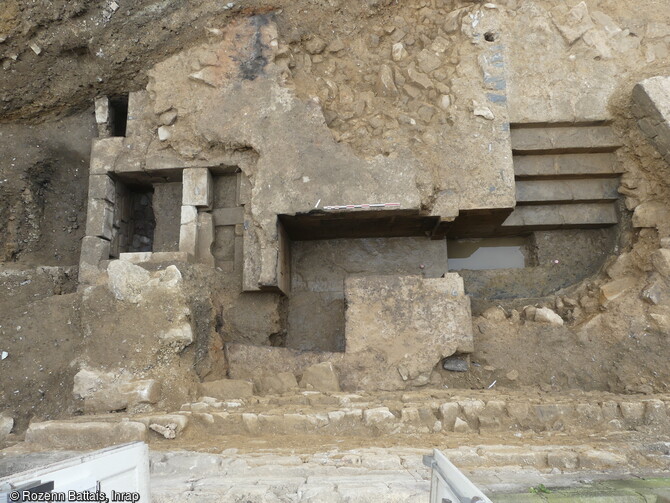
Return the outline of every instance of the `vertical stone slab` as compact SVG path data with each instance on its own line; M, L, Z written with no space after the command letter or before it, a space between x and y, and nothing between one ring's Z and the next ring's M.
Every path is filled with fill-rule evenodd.
M185 252L195 257L197 252L198 230L198 214L196 206L182 205L181 212L179 247L179 252Z
M111 126L111 113L109 100L107 96L95 98L95 116L99 138L106 138L110 137L112 133Z
M96 236L111 241L113 234L114 212L114 207L109 201L102 199L89 199L87 210L87 219L86 232L87 236Z
M183 171L183 184L182 205L211 208L213 200L213 183L210 171L206 168L185 168Z
M102 199L106 200L112 204L116 203L116 189L114 180L106 174L97 175L93 174L89 176L89 184L88 199Z
M249 203L251 198L251 185L248 178L243 171L237 174L236 206L241 206L245 205Z
M242 237L236 237L235 266L236 271L241 268L242 274L243 292L260 291L259 281L261 261L260 253L261 249L255 227L250 226L245 229Z
M171 252L178 251L181 216L181 207L180 203L182 196L182 184L178 182L170 182L166 183L158 183L154 184L154 191L152 200L152 204L156 225L154 232L153 252Z
M136 137L150 133L151 117L153 114L149 95L147 91L138 91L129 93L128 98L128 113L126 127L126 137Z
M99 237L91 236L87 236L82 239L79 267L79 281L80 285L91 285L96 284L105 271L101 267L101 263L110 258L110 242Z
M637 84L633 89L632 98L633 104L631 108L638 121L638 125L643 133L666 161L670 163L670 76L660 76L647 79Z
M199 212L197 218L197 234L196 257L197 262L215 267L215 259L212 253L212 246L214 242L214 229L213 214L206 212Z
M290 267L291 263L290 252L290 239L281 222L278 220L279 251L278 270L278 286L282 293L289 296L291 284L291 271Z

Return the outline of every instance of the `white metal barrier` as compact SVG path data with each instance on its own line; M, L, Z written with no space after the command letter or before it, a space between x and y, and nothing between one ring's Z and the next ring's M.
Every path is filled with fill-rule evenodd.
M148 446L142 442L134 442L89 453L71 459L8 476L0 479L0 503L43 501L133 502L150 503L149 463Z
M424 456L423 463L432 469L430 503L492 503L490 499L482 492L457 468L453 465L441 451L435 449L432 456Z

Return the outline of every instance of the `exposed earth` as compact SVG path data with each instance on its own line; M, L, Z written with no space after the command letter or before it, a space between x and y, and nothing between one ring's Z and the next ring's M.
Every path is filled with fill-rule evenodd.
M317 295L306 285L300 297L286 300L262 288L258 295L239 288L241 273L233 264L234 251L213 247L217 268L192 263L148 265L146 275L115 288L112 279L80 285L80 254L86 233L92 142L101 135L94 108L96 98L127 101L127 94L147 90L150 98L167 95L183 104L199 98L168 87L170 67L191 64L195 72L215 50L230 51L233 64L243 58L246 23L258 23L264 37L276 27L275 45L264 47L235 92L261 75L316 116L330 138L308 137L309 125L285 123L283 127L296 133L295 143L271 150L305 152L309 160L342 152L359 162L388 167L410 158L416 165L416 186L407 189L425 214L433 214L443 194L473 193L467 181L485 178L467 162L479 163L478 139L505 130L563 127L609 128L617 146L525 151L513 144L488 143L492 165L506 156L611 154L617 163L616 225L534 229L522 234L525 269L462 273L471 302L473 351L455 355L467 362L467 373L444 370L440 356L426 378L411 376L399 391L424 393L417 402L429 401L431 392L486 393L486 400L526 394L545 400L587 392L586 402L665 399L670 390L670 257L670 162L642 122L632 99L634 85L647 78L670 75L670 8L665 0L618 1L614 0L502 0L496 4L459 0L240 0L235 2L126 0L4 0L0 13L0 381L0 418L12 418L11 433L0 430L0 447L19 447L31 423L99 414L142 414L179 411L183 404L199 403L204 383L239 377L229 360L237 344L285 348L301 358L310 351L342 352L346 277L396 267L395 244L369 241L350 253L343 247L319 248L304 241L292 251L305 279L327 287ZM160 399L99 406L94 384L85 394L72 392L81 369L97 372L97 385L112 395L118 386L153 380L161 383ZM273 356L257 365L268 369L252 385L254 395L296 395L307 362L297 371ZM505 118L476 102L479 82L490 77L487 43L504 46ZM432 430L403 436L350 437L339 448L406 446L456 448L461 440L435 440ZM316 389L325 393L369 391L382 408L391 384L375 376L356 382L372 358L353 362L351 376L339 375L338 389ZM300 448L301 439L264 430L251 437L237 431L219 443L246 452L269 447ZM214 136L202 139L195 118L186 134L176 128L170 149L159 146L157 151L183 154L192 143L218 153ZM211 433L200 423L168 447L207 451ZM230 142L224 146L240 166L262 166L263 149ZM571 427L577 442L619 443L581 417ZM253 414L290 413L305 404L260 401ZM417 275L439 278L421 253L405 250ZM475 43L476 24L494 10L500 25ZM658 429L646 429L632 442L666 441L668 422ZM630 466L661 469L662 463L628 452ZM271 387L266 379L285 372L296 386ZM578 175L575 184L595 184L611 175ZM193 336L182 340L172 330L186 319ZM129 301L132 281L152 284ZM355 261L379 260L379 265L340 265L345 255ZM517 442L494 434L479 443ZM337 445L338 431L323 436L324 445ZM338 185L336 174L323 173L324 185ZM229 132L246 119L231 113ZM210 99L216 85L205 82L202 93ZM552 445L544 432L533 445ZM255 102L240 102L238 111L253 109ZM180 110L177 126L192 119ZM290 331L291 323L304 323L303 330ZM153 440L161 450L170 441ZM227 198L223 185L215 198ZM260 216L253 226L263 231Z

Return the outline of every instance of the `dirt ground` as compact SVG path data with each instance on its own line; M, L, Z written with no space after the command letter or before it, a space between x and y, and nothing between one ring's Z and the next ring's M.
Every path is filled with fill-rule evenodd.
M207 40L209 28L223 27L234 18L257 12L274 11L280 37L294 59L315 36L326 44L349 39L373 45L397 16L431 29L419 9L432 9L441 16L477 2L449 0L365 0L294 0L225 2L162 0L118 0L34 1L4 0L0 13L0 339L0 349L10 356L0 362L0 411L9 411L22 431L32 418L50 419L74 414L78 408L71 393L77 358L90 346L82 321L82 296L76 292L76 267L85 226L90 142L97 134L91 104L98 95L114 96L144 88L147 82L146 70L167 56ZM466 376L437 371L433 385L481 389L494 383L502 389L533 385L546 392L576 389L631 393L668 392L669 384L667 329L649 322L649 306L639 295L653 278L649 256L659 245L660 234L654 229L626 230L619 237L620 260L612 256L600 273L543 301L569 321L565 327L551 327L522 319L522 302L503 305L505 318L484 316L474 318L475 346L472 369ZM411 144L416 132L405 124L400 127L400 138L386 137L370 141L376 134L375 117L384 110L365 109L364 118L347 118L355 103L342 96L342 89L359 96L382 59L372 50L372 55L340 57L349 60L344 71L333 72L332 81L340 91L339 99L329 96L324 69L306 70L303 63L291 68L290 76L299 97L324 96L324 114L335 135L362 156L386 152L399 142ZM638 73L621 83L610 104L615 129L624 146L619 154L631 169L625 177L623 194L638 202L645 198L665 199L669 194L669 167L643 138L629 112L630 89L637 79L669 69L661 60L653 68L640 61ZM589 5L622 22L632 19L640 12L662 24L670 22L670 10L664 0L648 0L632 3L609 0L593 1ZM629 293L606 305L599 300L599 287L624 273L637 281ZM116 362L132 356L123 334L110 328L109 337L93 357L94 361L112 353ZM136 367L162 366L164 375L177 359L152 352L153 361L138 361ZM210 340L190 350L180 364L195 366ZM222 378L226 370L210 362L207 372ZM181 374L202 379L202 373L189 367ZM207 306L207 317L215 320L218 306ZM514 10L524 2L509 0L501 3ZM392 114L404 114L400 105Z

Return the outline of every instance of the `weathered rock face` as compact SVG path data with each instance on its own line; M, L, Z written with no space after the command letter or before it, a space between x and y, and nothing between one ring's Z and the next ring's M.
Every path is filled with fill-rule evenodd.
M241 398L252 396L254 389L252 382L243 380L225 379L221 380L206 382L200 384L199 389L199 395L210 397L221 400Z
M637 84L633 90L633 102L632 111L638 120L638 124L643 133L666 161L670 162L670 116L670 76L659 76L647 79Z
M149 272L143 268L122 260L111 261L108 267L108 286L117 299L127 301L133 303L138 303L142 297L142 290L146 288L151 276Z
M608 117L608 101L625 72L632 66L626 62L644 58L640 45L641 38L633 35L632 26L621 23L621 17L615 21L600 10L591 2L578 2L575 6L550 2L525 2L515 9L506 27L515 35L509 38L511 61L508 68L511 121L516 122L594 120ZM556 71L558 61L565 61L566 71ZM589 87L584 86L583 82L589 82ZM528 61L535 62L529 66Z
M163 270L152 273L142 267L133 264L125 260L114 260L109 263L107 270L108 279L107 284L109 289L117 300L137 306L137 308L126 308L128 313L139 312L147 306L161 305L165 315L164 322L153 326L155 332L161 344L178 352L193 342L193 333L190 318L191 313L184 293L182 289L183 283L182 275L178 268L172 265ZM93 315L89 330L100 329ZM122 309L122 305L115 305L118 309Z
M14 426L14 419L4 414L0 414L0 441L1 441L10 434Z
M250 149L259 154L250 162L237 163L249 178L252 185L248 207L254 226L245 226L244 239L245 266L244 279L245 290L257 290L260 286L277 286L277 234L276 215L309 211L319 199L323 205L340 204L344 201L392 200L400 202L403 208L419 208L420 199L416 184L416 166L411 159L376 158L370 161L360 159L333 139L316 104L299 100L287 89L278 84L278 69L273 63L277 46L276 28L264 16L256 16L229 27L220 42L192 49L161 63L151 70L148 90L153 98L147 107L150 118L172 108L180 112L162 146L152 142L148 151L130 152L121 169L135 169L139 164L149 170L188 166L230 164L235 161L233 150ZM392 93L393 78L388 71L384 73L384 83ZM239 42L252 39L259 41L257 45ZM341 184L339 180L356 180L355 184ZM283 169L277 169L276 159L282 159ZM394 177L381 176L391 170Z
M300 386L305 389L326 392L335 392L340 391L339 379L331 362L323 362L309 367L304 371L300 382Z
M160 294L179 293L182 282L182 275L178 268L173 265L169 266L164 270L152 274L147 270L126 260L115 260L110 262L107 269L108 277L108 286L117 299L136 304L143 300L144 296L152 294L156 291Z
M364 355L384 369L383 376L371 371L368 380L387 380L398 384L406 382L418 385L427 383L431 373L440 360L457 352L464 353L471 352L473 348L472 328L469 298L464 295L462 280L458 274L450 273L443 278L399 277L382 276L362 278L351 277L346 280L345 291L347 303L345 336L346 340L346 356L360 358Z
M82 369L74 376L74 383L73 394L84 401L84 411L88 413L97 413L112 412L122 410L136 410L142 406L157 403L161 397L161 388L160 383L152 379L142 380L132 380L131 377L122 373L104 372L87 369Z
M280 372L276 374L262 376L258 381L258 388L261 393L274 394L282 394L297 389L298 385L295 375L291 372Z
M81 370L75 382L75 395L83 399L83 411L88 412L106 412L120 410L149 410L169 403L183 401L189 394L195 392L196 382L193 361L190 357L187 364L179 364L183 352L196 341L197 334L201 335L201 343L209 344L209 318L205 310L198 323L192 321L192 309L198 309L199 303L188 293L180 271L173 265L153 272L123 260L116 260L109 263L106 284L87 288L81 295L81 327L84 334L83 347L75 362L78 367L91 370Z

